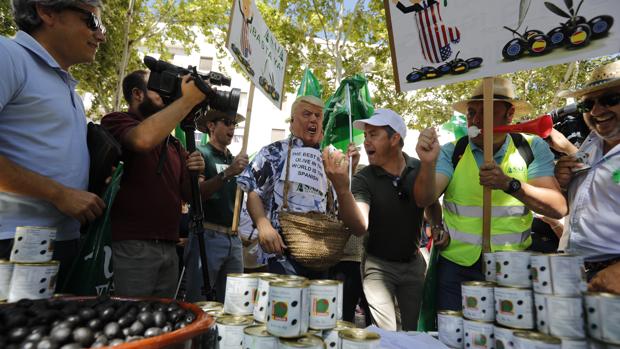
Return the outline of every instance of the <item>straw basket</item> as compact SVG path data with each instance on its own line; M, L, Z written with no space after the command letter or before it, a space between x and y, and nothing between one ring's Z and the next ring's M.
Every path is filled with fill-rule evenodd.
M317 212L298 213L282 211L279 216L285 242L291 254L295 260L307 268L314 270L324 270L338 263L342 257L344 247L349 239L350 233L344 226L342 222L331 216Z

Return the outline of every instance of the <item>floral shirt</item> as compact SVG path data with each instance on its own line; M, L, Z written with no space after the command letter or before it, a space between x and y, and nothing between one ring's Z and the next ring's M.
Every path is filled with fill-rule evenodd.
M263 147L242 173L237 177L237 183L244 192L255 192L261 199L266 215L270 220L274 228L280 232L279 213L283 205L284 179L289 143L291 139L287 138L273 143ZM326 194L317 189L305 184L290 182L288 197L289 212L308 212L313 211L326 213ZM304 148L302 140L292 135L293 149ZM326 182L327 178L321 166L320 179Z

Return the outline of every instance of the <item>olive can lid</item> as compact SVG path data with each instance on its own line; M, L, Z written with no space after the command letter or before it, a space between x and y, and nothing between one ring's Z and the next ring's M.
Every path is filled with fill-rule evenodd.
M494 282L484 281L464 281L463 283L462 281L462 286L468 286L487 287L495 287L496 284Z
M267 331L266 326L267 325L261 324L259 325L253 325L249 326L244 329L244 333L252 336L261 337L272 337L272 335Z
M514 337L519 338L527 339L542 342L548 344L561 344L561 339L547 335L542 333L530 331L516 331L512 333Z
M310 280L309 282L311 286L338 286L338 281L334 280L318 279L316 280Z
M253 318L250 316L240 316L228 315L226 316L221 316L216 319L217 323L222 325L237 326L248 326L253 324Z
M352 341L359 342L365 342L379 340L381 338L379 334L362 329L353 328L355 329L347 329L339 332L339 337L345 339Z
M15 266L39 266L37 267L46 266L59 266L60 262L56 260L50 260L52 261L38 263L28 262L13 262Z
M278 274L277 277L284 280L291 280L304 281L308 280L307 278L302 276L296 275L290 275Z
M257 275L256 274L242 273L231 273L226 275L228 276L226 277L244 278L257 279Z
M355 324L351 322L342 320L337 320L336 323L337 328L356 328Z
M324 345L323 339L315 335L307 334L300 337L292 338L279 338L279 342L289 347L298 348L315 348L317 345L324 349Z
M279 279L279 280L270 281L269 283L270 287L274 287L293 288L306 288L309 286L308 285L307 281L295 280L296 281L290 280L283 280Z
M223 309L223 304L219 302L213 301L200 301L193 304L199 307L205 311L215 309Z
M461 311L449 310L441 310L437 311L437 314L449 316L462 317L462 313Z

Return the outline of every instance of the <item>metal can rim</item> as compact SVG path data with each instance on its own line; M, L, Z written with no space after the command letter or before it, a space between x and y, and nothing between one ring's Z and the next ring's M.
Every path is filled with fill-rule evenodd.
M247 273L231 273L226 276L229 277L244 278L257 279L257 278L258 277L253 274Z
M347 329L338 332L339 339L340 338L356 342L366 342L380 340L380 336L379 334L362 329L356 329ZM360 337L363 333L364 337Z
M490 321L478 320L474 319L470 319L466 317L463 317L464 323L465 325L465 322L470 322L482 324L491 325L495 325L495 321L494 320Z
M561 344L561 339L552 336L537 332L529 331L514 331L512 336L519 338L534 340L540 341L547 344Z
M217 318L216 323L223 325L232 326L247 326L252 324L253 323L253 319L248 316L247 316L226 315L228 316L221 316Z
M307 281L303 281L283 280L278 280L274 281L270 281L269 283L270 287L275 287L294 288L305 288L309 287Z
M245 328L244 329L244 333L248 335L259 337L273 337L267 330L265 324L259 324L255 325L251 325Z
M452 316L464 317L463 316L462 311L448 310L441 310L437 311L437 314Z
M349 328L356 328L355 324L351 322L343 320L338 320L336 321L336 325L337 327L341 326Z
M465 281L460 284L463 286L474 286L491 287L495 287L497 284L495 282L487 281Z
M32 262L11 262L16 266L46 266L59 265L60 263L61 262L54 260L50 260L52 261L36 263Z
M307 348L312 346L321 345L321 347L324 347L323 339L315 335L311 334L306 334L301 336L290 338L285 338L279 337L279 342L292 347L301 348ZM302 341L306 339L309 341Z
M620 295L615 294L607 292L598 292L590 291L585 293L585 296L601 297L606 298L616 299L620 299Z
M331 280L320 279L316 280L310 280L309 282L311 286L315 285L320 286L326 285L327 286L338 286L338 284L337 280Z

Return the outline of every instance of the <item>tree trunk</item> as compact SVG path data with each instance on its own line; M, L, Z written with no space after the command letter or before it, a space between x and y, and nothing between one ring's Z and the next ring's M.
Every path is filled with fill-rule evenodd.
M122 56L117 69L117 74L118 80L115 94L114 99L114 111L120 110L123 93L122 88L122 81L125 75L126 69L127 68L130 51L130 43L129 38L135 0L130 0L127 12L127 19L125 23L124 30L124 34L123 51Z

